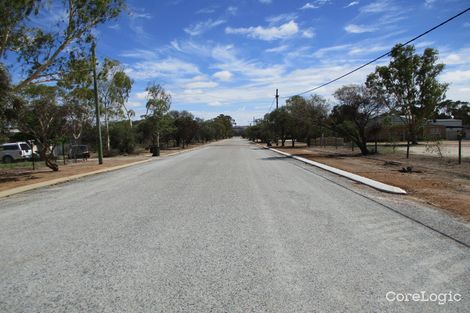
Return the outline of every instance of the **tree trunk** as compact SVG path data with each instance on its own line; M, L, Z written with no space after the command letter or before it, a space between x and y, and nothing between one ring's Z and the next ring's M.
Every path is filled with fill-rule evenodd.
M296 147L295 146L295 139L292 139L292 148Z
M356 142L356 144L359 148L361 150L361 154L364 155L368 155L370 153L367 147L367 143L365 142Z
M43 146L40 153L42 158L45 160L45 164L46 166L54 171L58 171L59 169L59 168L58 164L55 163L52 158L52 153L53 152L49 153L49 148L47 144L43 144Z
M106 135L106 150L108 157L110 153L110 139L109 128L108 115L107 108L105 105L105 125L106 131L105 129Z

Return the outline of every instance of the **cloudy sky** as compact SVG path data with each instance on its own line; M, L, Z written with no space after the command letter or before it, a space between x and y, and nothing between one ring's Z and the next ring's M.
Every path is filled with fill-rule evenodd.
M135 83L129 104L138 114L144 111L145 88L150 81L162 84L173 96L172 109L189 110L199 117L210 118L220 113L233 115L239 125L246 125L255 117L262 117L271 107L276 87L284 97L307 90L336 77L386 52L398 42L404 42L466 8L470 3L466 0L380 0L376 1L326 0L303 1L299 0L128 0L130 12L114 22L99 27L97 34L99 39L97 51L99 57L107 56L120 60ZM466 14L415 42L419 52L426 47L438 48L442 62L448 64L440 79L451 83L447 98L470 101L470 11ZM338 82L318 90L318 93L332 100L331 93L343 84L364 83L367 74L374 71L375 65L389 63L386 57L381 62L370 66Z

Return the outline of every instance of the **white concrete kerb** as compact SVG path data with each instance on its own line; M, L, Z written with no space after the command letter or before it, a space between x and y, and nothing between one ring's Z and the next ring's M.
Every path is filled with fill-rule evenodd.
M362 176L329 166L318 162L312 161L302 157L295 156L285 152L272 148L267 148L270 150L275 152L295 159L333 173L363 184L371 187L380 191L396 194L407 194L407 192L400 188L379 182Z

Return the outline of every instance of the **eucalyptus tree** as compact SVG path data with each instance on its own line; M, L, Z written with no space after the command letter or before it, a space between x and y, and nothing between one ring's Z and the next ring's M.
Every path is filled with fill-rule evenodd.
M57 100L57 87L44 85L32 85L22 91L22 96L24 103L18 109L18 120L17 124L19 129L26 134L30 135L38 145L41 158L45 160L45 164L54 171L58 171L59 167L54 158L53 151L55 146L62 141L67 129L67 107L59 104Z
M165 117L165 114L169 111L171 104L171 95L160 85L155 83L151 83L146 89L147 95L146 109L146 113L144 116L149 122L151 126L152 140L152 145L158 148L160 147L160 137L161 133L171 126L171 125Z
M128 119L130 127L132 128L132 118L135 113L127 108L126 104L132 88L133 82L127 75L124 70L119 61L105 58L102 65L100 67L98 75L98 85L100 102L103 106L103 110L105 125L106 149L109 154L110 148L110 142L109 119L115 117L124 117Z
M437 63L438 57L438 51L434 49L430 48L425 49L422 55L416 54L415 49L413 45L405 46L398 44L391 50L391 60L388 66L378 66L374 72L368 76L366 84L368 88L376 90L376 92L382 94L383 103L389 106L392 111L401 116L408 130L408 140L416 144L419 131L439 107L445 98L445 94L449 84L439 82L438 77L444 68L444 64Z
M4 66L0 63L0 138L6 135L8 126L13 119L16 115L16 109L19 103L19 98L14 95L9 74Z
M293 138L293 145L295 139L304 140L309 147L311 144L311 139L320 135L327 113L327 103L325 99L318 95L312 95L310 98L306 99L300 96L293 96L286 101L286 107L287 107L292 119L290 129L290 133Z
M91 67L91 59L71 54L67 64L67 71L64 72L57 84L62 103L67 109L68 113L67 118L67 130L75 142L79 141L82 135L84 128L91 125L93 121L94 110L94 94L92 84L92 76L90 71Z
M373 91L364 86L358 85L350 85L342 87L335 91L334 96L340 104L334 107L330 115L330 128L341 135L353 141L360 149L362 154L366 155L370 153L367 147L367 142L369 138L368 128L372 120L377 117L383 112L384 105L379 101Z
M68 59L70 51L88 51L90 43L93 39L92 31L99 25L118 17L125 7L124 0L84 0L50 1L16 0L14 1L1 1L0 8L2 15L0 22L0 58L6 60L16 59L22 70L21 78L14 88L18 91L22 90L31 85L45 82L56 81L60 78ZM53 9L59 11L64 10L65 14L54 27L49 24L43 26L37 23L31 23L29 18L33 15L39 15L43 11L47 11L48 6L59 5L62 7Z

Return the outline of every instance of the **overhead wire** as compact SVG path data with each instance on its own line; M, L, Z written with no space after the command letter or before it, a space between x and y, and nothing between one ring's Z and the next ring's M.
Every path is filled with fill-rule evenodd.
M327 82L305 91L288 96L284 96L280 98L289 98L295 96L299 96L316 90L326 86L335 82L358 71L363 68L391 54L392 49L387 52L360 66L338 77ZM435 26L416 36L402 44L399 45L399 47L403 47L416 40L441 27L451 21L464 14L470 10L470 7L469 7Z

